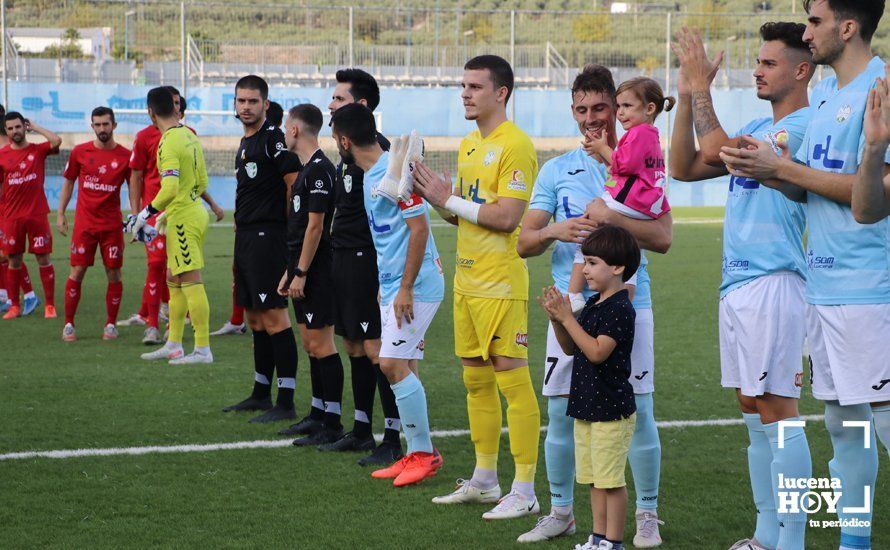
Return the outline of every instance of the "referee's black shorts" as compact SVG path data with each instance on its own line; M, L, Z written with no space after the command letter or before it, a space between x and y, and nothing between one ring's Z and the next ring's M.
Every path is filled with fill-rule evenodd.
M244 228L238 227L236 231L234 252L236 287L236 302L239 306L253 310L266 310L280 308L287 308L287 297L279 295L277 291L280 280L287 267L287 249L285 228Z
M325 252L318 250L307 273L304 291L305 298L292 300L297 323L305 325L309 329L318 329L334 325L336 317L336 308L332 275L332 256L330 251ZM299 255L291 254L289 274L293 273L299 261Z
M333 254L333 282L336 311L335 333L349 340L358 341L379 339L381 335L381 322L378 298L379 286L376 252L373 247L358 249L334 249Z

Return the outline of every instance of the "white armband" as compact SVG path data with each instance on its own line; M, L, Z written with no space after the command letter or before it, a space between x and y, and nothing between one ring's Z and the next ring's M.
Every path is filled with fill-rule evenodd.
M453 214L470 222L476 224L478 223L478 215L482 205L453 195L448 198L445 204L445 209Z

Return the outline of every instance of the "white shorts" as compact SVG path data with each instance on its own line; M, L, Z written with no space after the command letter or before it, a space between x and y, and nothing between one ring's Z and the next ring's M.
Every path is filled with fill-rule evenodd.
M852 305L807 305L807 326L810 357L810 371L813 396L821 400L838 400L841 405L849 405L890 401L890 308L890 304L876 304Z
M800 399L803 371L803 344L806 333L804 289L806 282L798 275L789 271L760 277L724 296L719 302L719 336L722 380L722 387L740 389L743 396L755 397L768 394Z
M442 302L415 302L413 307L414 313L414 319L410 324L405 322L403 317L401 329L397 325L397 320L391 304L381 305L380 310L382 327L381 334L381 348L379 356L383 358L410 359L422 360L424 356L424 337L439 307Z
M636 395L654 392L654 323L652 309L636 310L635 334L631 357L632 365L632 371L630 381ZM564 354L556 338L552 325L548 321L548 327L544 377L544 382L542 394L546 397L569 395L571 384L571 379L573 356Z

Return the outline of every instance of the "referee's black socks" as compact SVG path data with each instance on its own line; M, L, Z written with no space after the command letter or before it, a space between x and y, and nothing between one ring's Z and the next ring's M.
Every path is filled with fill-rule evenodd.
M255 365L255 380L252 395L253 398L262 400L270 397L271 391L271 381L275 367L275 357L273 351L272 342L269 335L266 331L253 331L253 350Z
M366 356L350 357L352 390L354 400L355 418L353 433L360 437L367 437L371 435L372 417L374 398L376 387L376 374L370 359Z
M381 370L379 364L373 366L376 374L378 387L381 399L381 407L384 413L385 421L384 441L400 445L400 430L401 426L399 413L394 393L388 380Z
M323 421L325 409L324 400L324 392L323 379L321 370L320 359L315 357L309 356L310 368L310 376L312 400L309 414L309 418L319 421Z
M294 393L298 359L298 353L293 329L289 327L270 336L278 375L278 392L276 403L277 407L294 408Z
M324 421L324 428L331 430L342 430L341 417L341 403L344 381L344 375L342 363L338 352L318 360L322 376L325 406Z

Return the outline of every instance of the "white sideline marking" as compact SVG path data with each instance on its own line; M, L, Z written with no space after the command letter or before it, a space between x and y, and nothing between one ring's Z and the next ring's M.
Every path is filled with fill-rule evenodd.
M210 444L196 444L161 446L126 447L17 452L0 454L0 461L37 458L54 458L59 459L101 456L136 455L174 453L207 452L226 450L265 448L283 448L292 446L292 439L285 438L277 440L260 440ZM744 424L743 418L725 419L662 421L656 423L659 428L677 428L719 426L732 426ZM431 432L431 437L438 438L469 436L469 430L437 430ZM823 415L803 415L800 420L813 421L823 420ZM374 435L378 441L382 439L382 433ZM540 431L546 431L545 425ZM504 428L501 433L507 433Z
M694 218L690 219L677 219L672 222L676 225L688 225L711 224L723 224L723 218ZM451 226L443 220L437 219L432 219L429 226L438 228ZM234 224L230 222L220 222L218 223L211 223L209 227L216 228L232 228Z

